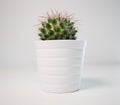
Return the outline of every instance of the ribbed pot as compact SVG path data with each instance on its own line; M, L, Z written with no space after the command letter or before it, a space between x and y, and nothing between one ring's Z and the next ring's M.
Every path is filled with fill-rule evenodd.
M40 79L41 89L48 92L54 92L58 93L71 92L78 90L79 90L81 78L81 72L83 68L84 58L85 51L86 41L72 40L52 40L50 41L35 41L36 51L37 57L38 69L40 73Z

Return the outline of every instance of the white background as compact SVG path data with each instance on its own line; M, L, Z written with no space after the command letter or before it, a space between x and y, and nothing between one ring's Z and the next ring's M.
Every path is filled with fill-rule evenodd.
M32 42L33 40L38 38L37 33L37 27L34 25L39 24L39 17L40 15L44 15L46 11L50 12L50 9L56 9L59 11L66 11L70 13L74 13L75 18L81 21L78 22L79 31L78 35L80 40L87 40L88 44L86 52L86 58L85 63L88 64L116 64L120 63L120 0L0 0L0 66L8 66L23 65L27 65L36 64L35 52L34 45Z
M120 0L0 0L0 105L120 105L120 99L119 101L120 93L120 58ZM85 65L84 69L84 73L81 86L80 91L72 93L64 94L57 94L47 93L40 91L40 87L39 74L37 70L36 62L35 49L33 42L33 40L38 39L37 28L36 24L39 24L39 16L44 14L51 9L56 9L59 11L66 11L70 13L74 13L75 18L79 20L78 25L79 28L78 39L83 40L87 40L88 44L86 50Z

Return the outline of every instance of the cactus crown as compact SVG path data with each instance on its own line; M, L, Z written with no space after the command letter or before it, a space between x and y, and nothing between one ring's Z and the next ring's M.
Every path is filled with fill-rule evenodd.
M50 15L51 14L47 14L46 20L42 21L41 22L41 27L39 28L39 32L40 31L38 35L39 35L41 40L64 40L68 39L69 41L69 39L74 40L76 39L76 35L77 31L75 25L74 27L75 23L74 20L73 22L70 16L65 14L65 15L55 12L57 13L53 13Z

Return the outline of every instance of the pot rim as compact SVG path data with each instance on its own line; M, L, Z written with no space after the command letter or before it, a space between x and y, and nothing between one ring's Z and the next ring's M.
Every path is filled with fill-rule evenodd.
M87 42L87 40L35 40L32 42L44 42L42 43L49 42Z
M87 41L85 40L44 40L46 41L40 40L35 40L37 41L33 41L33 42L35 45L37 49L42 48L44 49L49 48L85 48L87 44Z

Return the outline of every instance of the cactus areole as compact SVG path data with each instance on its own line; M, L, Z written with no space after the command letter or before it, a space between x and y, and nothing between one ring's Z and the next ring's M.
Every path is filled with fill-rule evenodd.
M45 19L41 21L41 27L38 28L39 30L38 36L39 35L41 40L75 40L76 38L77 29L76 29L75 25L75 21L71 21L73 20L70 15L66 14L63 15L63 14L55 12L55 13L50 14L52 15L48 14L47 13L47 17L44 17Z

